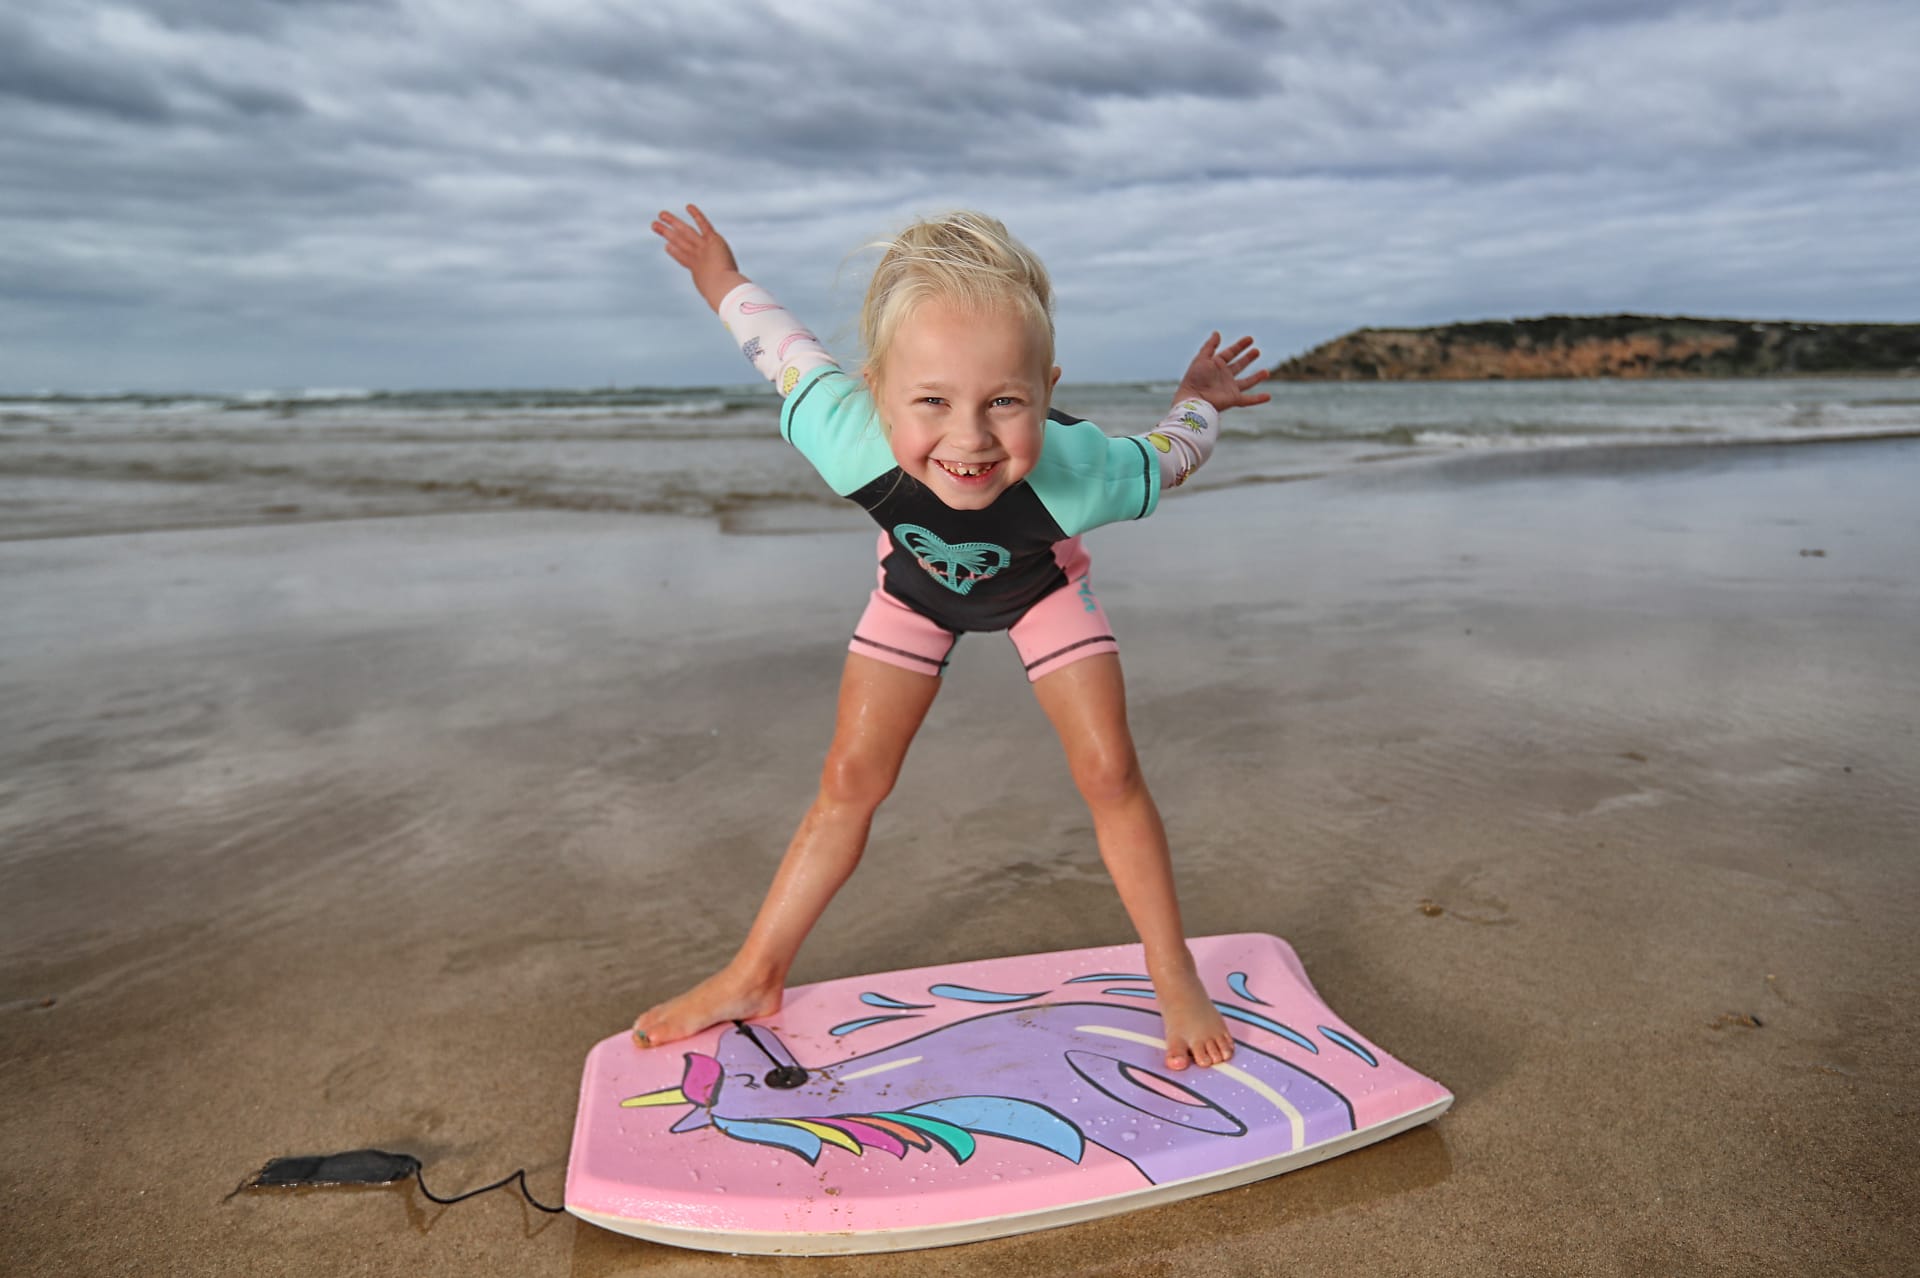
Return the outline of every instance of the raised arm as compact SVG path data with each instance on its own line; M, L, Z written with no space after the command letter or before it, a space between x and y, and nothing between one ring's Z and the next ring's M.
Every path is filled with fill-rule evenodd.
M1211 454L1218 432L1220 415L1229 409L1269 402L1268 393L1251 394L1251 389L1269 376L1263 367L1246 372L1260 354L1249 335L1221 349L1221 335L1216 331L1204 342L1183 377L1168 415L1144 437L1154 450L1163 489L1180 486Z
M836 363L816 337L770 295L740 272L730 246L696 205L687 205L691 223L663 210L650 228L665 241L666 253L688 270L695 287L738 342L743 355L786 396L811 370Z

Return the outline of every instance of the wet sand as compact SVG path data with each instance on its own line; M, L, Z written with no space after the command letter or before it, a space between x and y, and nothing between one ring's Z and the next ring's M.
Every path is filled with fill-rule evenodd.
M526 1167L536 1195L560 1200L580 1062L588 1047L728 955L815 783L845 638L872 570L866 530L732 537L692 521L529 512L0 542L0 1130L10 1273L330 1274L1017 1273L1906 1273L1920 1242L1916 907L1920 905L1920 444L1890 443L1593 454L1432 465L1181 497L1151 521L1098 534L1095 583L1120 629L1142 755L1171 829L1191 932L1272 931L1290 939L1332 1006L1459 1098L1439 1123L1275 1181L1078 1227L905 1257L773 1261L677 1252L532 1212L506 1192L440 1210L412 1188L229 1196L269 1156L374 1146L417 1153L441 1195ZM860 870L803 954L793 980L1132 939L1059 755L1003 638L969 637Z

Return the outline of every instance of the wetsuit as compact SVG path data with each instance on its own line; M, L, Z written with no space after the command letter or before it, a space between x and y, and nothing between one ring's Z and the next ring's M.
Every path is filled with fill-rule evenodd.
M983 510L955 510L897 465L865 382L844 372L811 334L757 284L740 284L724 298L718 311L749 360L784 392L780 429L836 493L861 505L881 527L879 583L850 649L908 669L938 674L960 632L1009 630L1032 679L1117 645L1087 581L1088 559L1079 535L1102 524L1152 514L1163 488L1177 486L1210 454L1219 414L1202 399L1182 400L1152 432L1111 438L1093 424L1051 411L1035 468Z

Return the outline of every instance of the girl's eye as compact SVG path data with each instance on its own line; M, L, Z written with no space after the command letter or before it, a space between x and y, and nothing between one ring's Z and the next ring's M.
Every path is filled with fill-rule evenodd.
M994 407L1003 407L1016 405L1020 402L1015 397L1007 396L995 397L992 402Z
M927 405L939 405L944 403L943 399L939 397L928 396L926 397L921 397L920 402Z

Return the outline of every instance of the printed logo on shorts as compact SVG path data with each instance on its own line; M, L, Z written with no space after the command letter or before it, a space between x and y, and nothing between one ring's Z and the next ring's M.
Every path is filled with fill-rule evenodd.
M893 536L914 556L916 563L943 585L958 594L966 595L979 583L996 575L1010 564L1010 554L1007 549L993 543L971 542L953 545L923 527L903 522L893 529Z

